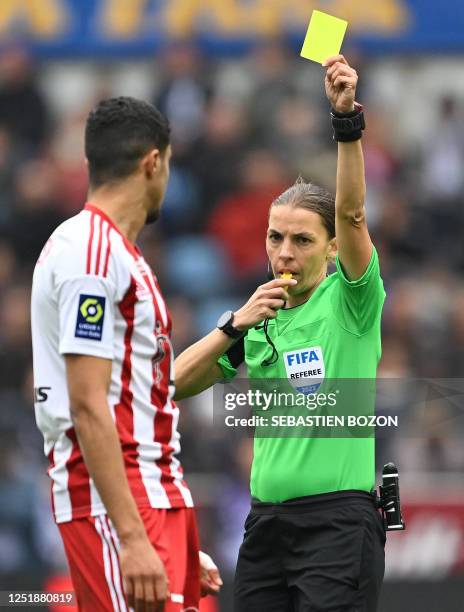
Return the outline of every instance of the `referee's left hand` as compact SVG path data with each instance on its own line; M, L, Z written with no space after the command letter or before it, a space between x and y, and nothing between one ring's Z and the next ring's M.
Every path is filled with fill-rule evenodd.
M214 595L218 594L223 583L218 569L211 557L200 550L199 554L200 560L200 573L201 593L201 597L204 597L210 594Z
M346 113L354 110L355 95L358 78L357 72L350 66L343 55L339 55L328 58L323 65L326 69L325 84L326 94L334 110L341 113Z

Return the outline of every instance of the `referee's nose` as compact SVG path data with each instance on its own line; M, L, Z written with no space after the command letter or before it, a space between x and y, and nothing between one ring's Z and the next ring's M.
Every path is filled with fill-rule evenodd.
M285 237L282 242L279 254L279 258L283 264L287 263L294 259L293 246L290 237Z

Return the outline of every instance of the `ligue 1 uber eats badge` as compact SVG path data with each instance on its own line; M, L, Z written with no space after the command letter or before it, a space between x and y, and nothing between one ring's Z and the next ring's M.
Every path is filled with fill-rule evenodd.
M76 338L77 337L101 341L102 336L105 308L105 297L99 296L80 294L75 333Z

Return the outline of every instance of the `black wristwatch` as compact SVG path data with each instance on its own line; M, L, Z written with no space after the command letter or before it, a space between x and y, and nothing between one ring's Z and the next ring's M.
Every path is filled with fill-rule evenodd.
M217 322L217 328L233 339L240 339L247 332L239 330L233 326L234 313L230 310L223 313L219 318Z

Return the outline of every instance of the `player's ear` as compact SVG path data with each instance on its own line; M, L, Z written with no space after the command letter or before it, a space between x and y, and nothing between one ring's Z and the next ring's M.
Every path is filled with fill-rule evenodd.
M159 149L156 148L151 150L142 158L141 165L144 172L147 178L151 178L152 176L160 171L162 165L162 161L161 156Z

